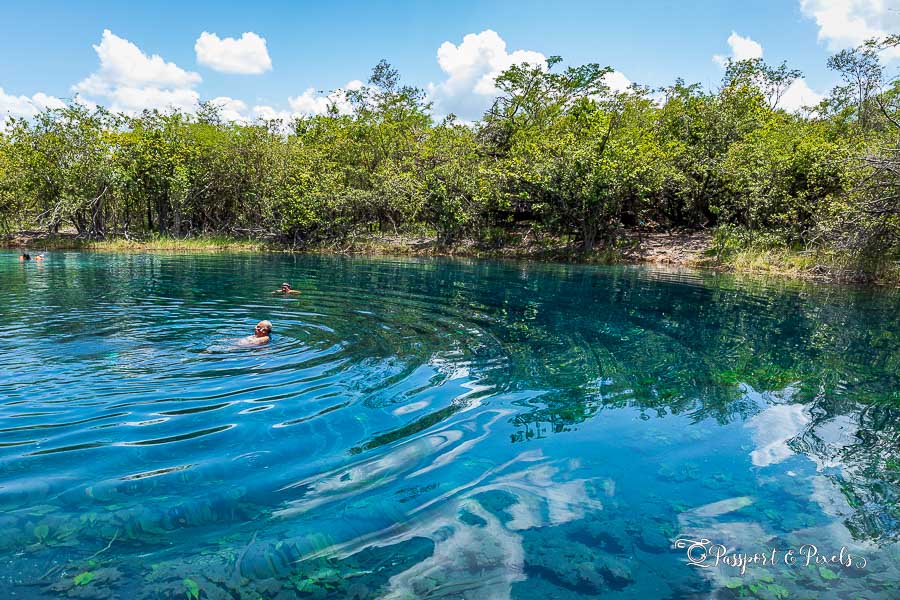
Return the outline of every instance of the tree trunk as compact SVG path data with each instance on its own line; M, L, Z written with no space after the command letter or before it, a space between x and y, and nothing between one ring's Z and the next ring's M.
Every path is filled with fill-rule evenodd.
M168 233L168 206L166 201L163 199L157 201L157 230L159 234L164 235Z
M180 238L181 233L182 219L180 207L176 206L174 213L174 228L175 236Z
M597 232L597 227L592 223L586 221L583 226L583 252L586 254L592 252L595 243Z
M78 235L82 235L88 230L87 224L87 220L84 216L83 211L77 211L74 216L74 222Z
M105 233L105 224L102 200L97 199L92 209L91 227L92 231L90 235L98 237L103 237Z

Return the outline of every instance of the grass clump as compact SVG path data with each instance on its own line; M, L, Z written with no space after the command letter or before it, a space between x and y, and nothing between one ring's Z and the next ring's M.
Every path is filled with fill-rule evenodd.
M166 236L155 236L144 239L132 239L118 238L107 240L90 241L84 248L96 250L119 251L188 251L209 252L216 251L239 252L251 252L263 250L268 248L264 242L245 238L239 238L223 235L204 235L199 237L181 238Z
M759 234L753 235L745 230L727 227L719 227L714 234L713 242L696 265L742 272L780 275L798 278L810 278L854 282L880 283L890 285L900 285L900 261L889 256L880 256L876 258L855 256L847 252L824 248L804 248L792 247L774 234Z
M138 238L130 238L118 237L106 239L91 239L79 237L73 234L63 233L59 234L37 234L20 236L6 239L4 245L8 247L26 247L32 250L89 250L123 252L149 251L174 252L253 252L276 249L271 243L264 241L218 234L203 235L183 238L164 235L156 235Z

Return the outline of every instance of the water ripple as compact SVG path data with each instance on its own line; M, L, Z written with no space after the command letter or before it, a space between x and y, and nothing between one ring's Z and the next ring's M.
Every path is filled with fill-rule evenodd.
M11 557L0 571L5 589L77 592L73 577L90 569L115 597L125 577L132 597L183 597L188 579L211 597L250 593L270 599L320 588L323 596L561 597L627 591L634 597L703 595L716 586L669 557L670 536L686 523L696 528L697 496L756 498L733 515L784 539L808 529L841 543L894 544L898 536L891 451L896 448L900 313L897 294L738 279L680 270L464 261L374 260L285 256L203 256L54 253L38 271L0 254L0 549ZM750 425L780 414L806 415L774 444ZM256 348L237 344L264 317L275 324L271 343ZM289 298L268 293L287 280L303 293ZM83 591L103 595L95 582Z

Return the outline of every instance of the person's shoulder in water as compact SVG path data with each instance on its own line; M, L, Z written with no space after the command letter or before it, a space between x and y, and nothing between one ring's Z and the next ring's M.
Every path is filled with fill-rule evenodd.
M272 294L281 294L285 295L298 294L302 293L298 290L291 289L291 285L287 283L283 283L279 289L272 291Z
M272 328L272 323L267 320L262 320L256 326L253 335L241 339L237 344L245 346L266 344L270 341Z

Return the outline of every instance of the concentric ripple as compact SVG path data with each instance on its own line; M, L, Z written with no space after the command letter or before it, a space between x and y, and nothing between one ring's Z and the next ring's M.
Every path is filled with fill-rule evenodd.
M773 542L851 548L879 565L867 573L788 568L745 574L740 585L776 585L770 593L820 591L823 579L835 594L887 597L900 565L897 461L900 435L900 301L893 291L778 283L655 269L445 260L393 260L256 255L191 255L52 253L43 264L22 264L9 251L0 256L0 558L0 586L28 599L72 596L148 598L200 597L574 597L611 594L635 598L742 593L731 572L690 568L671 544L678 536L697 535L754 552ZM271 344L251 348L237 343L263 318L275 324ZM272 295L283 280L302 292L297 296Z

